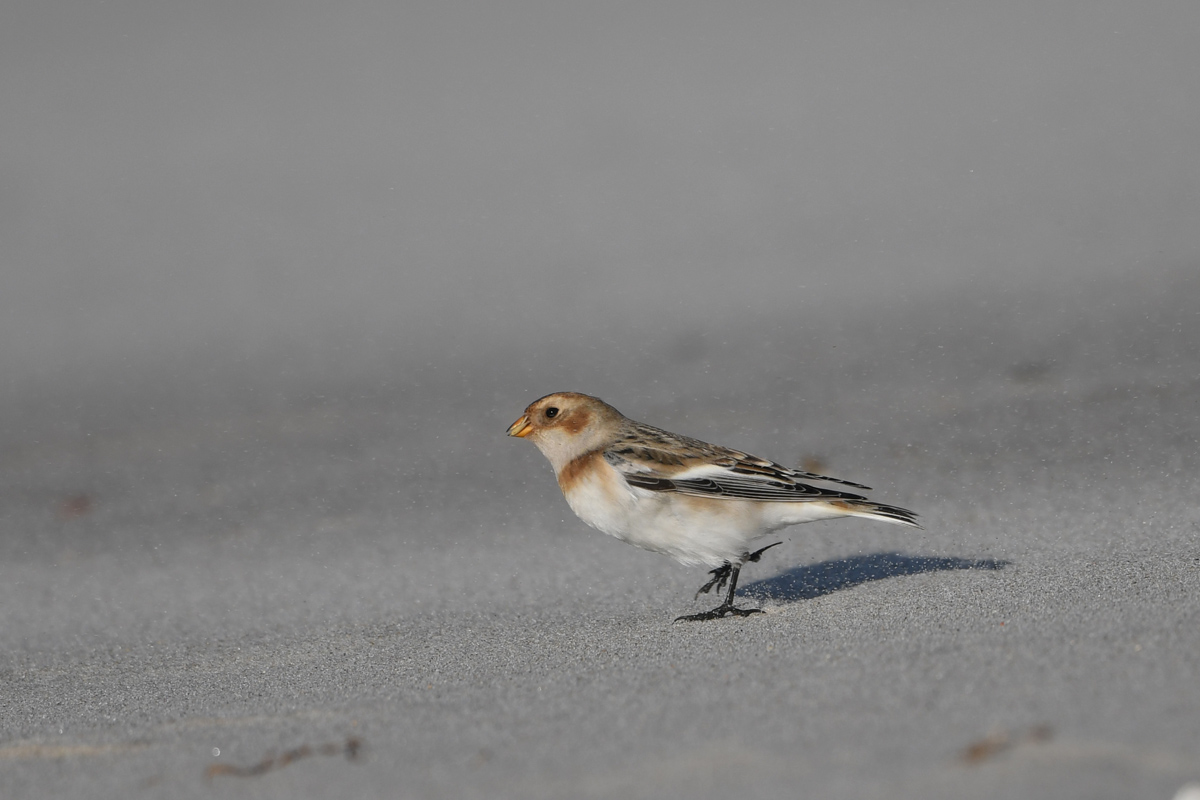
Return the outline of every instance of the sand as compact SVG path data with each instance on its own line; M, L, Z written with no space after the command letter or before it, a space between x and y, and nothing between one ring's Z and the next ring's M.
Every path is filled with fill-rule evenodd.
M1185 269L1031 289L931 293L919 300L707 322L686 346L658 347L616 330L583 356L569 344L489 342L427 361L367 360L350 370L250 377L230 371L156 367L111 384L48 385L6 406L0 636L0 793L7 797L771 798L788 797L1166 798L1200 775L1200 304L1200 277ZM675 625L706 575L591 531L570 514L540 453L502 434L530 399L560 388L596 393L636 419L875 486L872 497L919 511L925 531L849 520L784 530L781 545L744 571L740 598L767 611L754 617Z

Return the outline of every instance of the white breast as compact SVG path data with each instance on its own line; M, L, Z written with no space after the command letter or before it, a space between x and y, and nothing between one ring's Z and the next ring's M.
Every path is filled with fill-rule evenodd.
M762 532L753 520L758 516L749 505L740 501L718 501L689 498L670 492L654 492L629 486L619 473L601 458L590 469L576 476L563 491L572 509L584 522L602 532L643 549L665 554L687 565L705 564L718 567L726 561L736 561L745 551L745 544Z
M575 514L587 524L605 533L625 540L632 527L637 499L633 491L619 474L602 459L597 459L589 470L574 480L569 488L564 488L564 496Z

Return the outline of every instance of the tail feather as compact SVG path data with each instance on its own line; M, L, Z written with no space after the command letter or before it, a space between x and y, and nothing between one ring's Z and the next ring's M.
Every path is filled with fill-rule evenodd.
M868 501L850 501L839 503L835 502L830 505L840 505L850 515L914 527L920 529L924 529L916 520L918 515L910 510L899 507Z

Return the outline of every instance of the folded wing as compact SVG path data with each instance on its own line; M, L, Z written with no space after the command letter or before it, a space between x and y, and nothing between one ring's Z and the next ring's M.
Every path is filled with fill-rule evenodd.
M802 480L832 481L862 488L867 487L788 468L734 451L727 451L717 456L703 459L679 459L675 453L657 453L654 448L617 446L605 452L604 457L624 478L631 486L651 491L670 492L707 497L720 497L763 501L794 502L817 500L866 500L864 496L843 491L814 486Z

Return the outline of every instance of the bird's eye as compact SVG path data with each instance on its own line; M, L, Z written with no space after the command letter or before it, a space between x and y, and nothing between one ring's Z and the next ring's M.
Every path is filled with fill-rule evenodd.
M545 416L548 418L552 418L556 417L560 410L556 407L550 407L545 410Z

